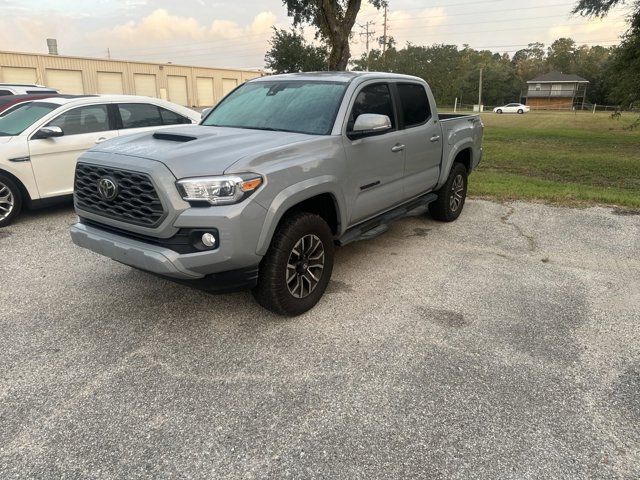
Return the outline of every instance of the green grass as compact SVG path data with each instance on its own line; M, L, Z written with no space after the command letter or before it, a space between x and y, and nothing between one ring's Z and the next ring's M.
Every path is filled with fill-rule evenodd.
M550 113L534 112L526 115L509 115L483 114L482 118L485 125L485 154L482 163L470 182L470 194L502 200L523 199L566 205L588 205L599 204L616 205L633 209L640 209L640 129L627 130L623 127L632 123L637 115L625 114L618 120L612 119L610 114L570 113L556 112Z

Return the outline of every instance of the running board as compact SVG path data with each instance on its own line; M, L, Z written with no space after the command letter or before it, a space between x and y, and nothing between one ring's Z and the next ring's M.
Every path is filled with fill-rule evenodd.
M372 239L380 235L388 230L390 224L397 219L404 217L417 208L430 204L438 198L435 193L430 193L408 203L395 208L348 230L336 241L338 245L343 246L356 241Z

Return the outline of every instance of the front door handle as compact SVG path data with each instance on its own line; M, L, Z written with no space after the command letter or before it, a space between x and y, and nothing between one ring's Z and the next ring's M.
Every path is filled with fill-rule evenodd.
M430 142L434 143L439 141L441 137L439 135L435 135L430 138Z
M391 151L395 153L401 152L405 150L405 145L401 144L397 144L391 148Z
M95 144L99 144L107 140L109 138L105 137L99 137L95 142Z

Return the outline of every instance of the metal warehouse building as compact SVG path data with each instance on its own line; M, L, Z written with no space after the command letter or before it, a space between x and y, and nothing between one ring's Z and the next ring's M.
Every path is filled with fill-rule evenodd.
M240 70L164 64L55 55L20 53L0 51L0 83L38 83L54 88L65 94L132 94L162 98L185 106L200 107L213 106L227 93L238 85L250 79L261 76L261 72L254 70Z

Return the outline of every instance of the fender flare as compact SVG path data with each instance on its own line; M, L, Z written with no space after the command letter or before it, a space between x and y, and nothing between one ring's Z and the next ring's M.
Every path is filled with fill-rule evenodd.
M267 213L262 227L258 242L256 253L262 256L266 254L277 226L286 212L296 205L313 197L323 194L330 194L334 200L338 221L340 226L339 229L343 229L347 222L344 196L339 186L338 178L332 175L325 175L308 179L290 186L280 192L273 200L267 209Z
M439 189L446 181L449 175L451 169L455 160L459 153L465 150L470 149L472 153L472 160L475 154L473 149L474 145L473 139L465 138L458 142L453 144L445 161L443 157L443 167L441 171L437 186L436 185L435 189Z

